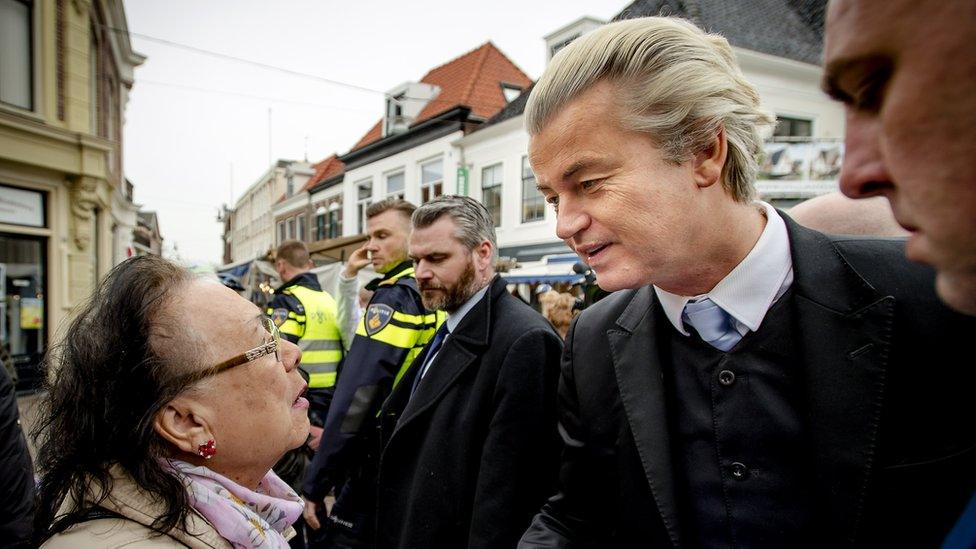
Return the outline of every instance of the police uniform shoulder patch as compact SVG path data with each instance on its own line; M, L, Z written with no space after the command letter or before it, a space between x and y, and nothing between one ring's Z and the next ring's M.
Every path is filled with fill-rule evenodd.
M270 316L276 326L280 327L288 318L289 309L283 308L274 308Z
M364 319L365 329L368 335L371 336L377 333L385 327L391 320L394 312L391 306L384 304L371 304L368 308Z

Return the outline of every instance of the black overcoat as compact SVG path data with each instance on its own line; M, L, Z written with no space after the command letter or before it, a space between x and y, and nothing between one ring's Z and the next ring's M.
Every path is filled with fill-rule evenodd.
M541 315L506 291L504 280L496 276L485 296L470 310L443 345L412 398L409 392L427 353L420 354L384 406L381 425L384 448L380 464L377 524L377 547L445 549L514 547L540 507L555 491L561 442L557 431L556 398L562 341Z
M933 271L904 259L904 240L832 237L800 227L785 215L793 262L798 352L802 368L801 390L813 458L815 536L808 541L810 547L938 547L976 488L975 366L972 358L976 319L954 313L941 304L934 292ZM651 287L615 293L582 313L568 333L560 384L560 422L565 438L559 493L545 505L518 547L525 548L682 547L681 518L677 509L665 403L655 337L659 316L660 305Z

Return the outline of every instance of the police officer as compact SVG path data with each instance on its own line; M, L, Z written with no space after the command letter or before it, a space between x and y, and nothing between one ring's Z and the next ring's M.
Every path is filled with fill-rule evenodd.
M375 479L380 443L376 431L376 416L382 403L442 322L445 314L425 311L417 288L412 263L407 257L407 244L414 205L401 199L386 199L370 206L366 211L368 240L365 245L352 254L340 278L340 285L355 277L357 272L370 263L383 277L366 286L374 293L359 324L336 389L334 401L326 422L321 444L307 472L302 488L306 500L305 519L311 527L322 527L321 545L327 547L372 547L374 537ZM333 488L339 496L327 519L323 504L324 498Z
M310 272L312 265L307 248L301 241L287 240L278 247L275 260L275 269L284 284L276 290L267 312L278 327L282 337L298 345L302 351L301 369L308 375L310 414L313 423L323 424L331 401L339 366L343 358L342 333L337 319L338 307L333 297L322 289L315 274Z
M275 292L266 312L278 326L282 337L298 345L302 350L301 370L307 374L309 388L306 394L310 404L309 415L311 423L320 428L324 423L330 405L339 367L343 357L343 339L337 305L333 297L322 289L315 274L310 272L312 265L306 245L296 240L287 240L278 247L275 257L275 269L283 283ZM275 465L274 471L297 491L304 477L309 453L302 447L289 452ZM293 549L305 548L302 520L294 525L299 534L289 542Z

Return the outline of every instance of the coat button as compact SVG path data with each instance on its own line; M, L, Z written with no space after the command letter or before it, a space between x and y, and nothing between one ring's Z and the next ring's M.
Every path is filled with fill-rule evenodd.
M735 373L728 369L720 371L718 377L720 384L727 387L732 385L735 381Z
M748 477L749 471L746 465L740 462L733 462L730 467L730 471L732 476L735 480L743 480Z

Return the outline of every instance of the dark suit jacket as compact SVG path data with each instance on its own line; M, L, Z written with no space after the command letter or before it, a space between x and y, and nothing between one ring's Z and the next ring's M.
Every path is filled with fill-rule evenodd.
M800 348L804 413L815 464L810 473L815 480L815 537L809 545L819 547L874 546L937 547L976 487L975 369L972 358L976 323L943 307L934 293L932 270L904 260L904 241L827 236L798 226L785 216L792 250L797 338ZM667 418L655 334L672 326L657 326L659 304L651 287L615 293L580 315L567 337L560 386L560 422L565 438L559 494L543 507L519 547L681 547L681 518L676 508Z
M560 444L556 415L557 385L562 342L545 319L524 303L507 293L503 279L496 277L485 297L472 308L441 348L411 400L410 393L414 378L426 358L426 351L418 357L385 404L381 424L384 447L380 465L377 546L411 548L513 548L539 508L556 490Z

